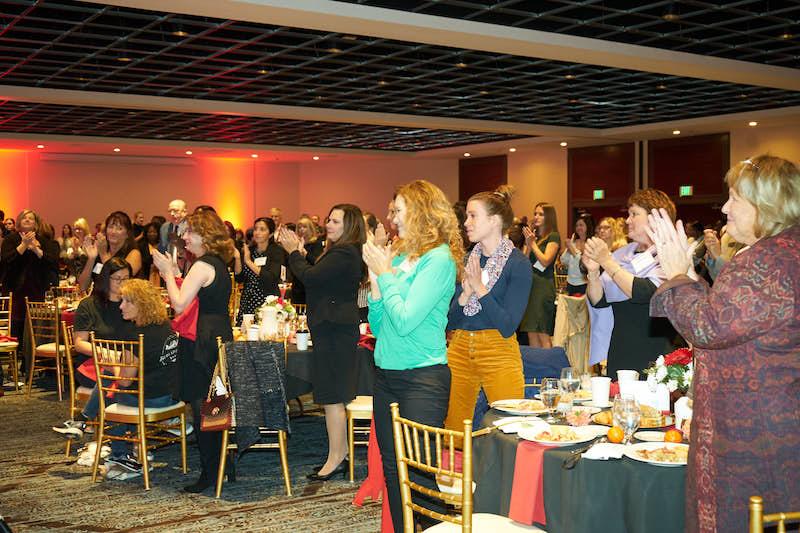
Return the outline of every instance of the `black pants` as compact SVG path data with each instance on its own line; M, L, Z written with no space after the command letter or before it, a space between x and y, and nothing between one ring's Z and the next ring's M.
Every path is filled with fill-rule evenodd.
M395 533L403 533L403 515L393 437L390 403L399 403L401 416L428 425L442 427L448 410L451 378L449 367L445 365L435 365L409 370L389 370L377 369L373 397L373 402L376 436L382 459L388 498ZM436 489L435 479L410 471L410 477L419 484ZM442 505L440 512L445 512Z

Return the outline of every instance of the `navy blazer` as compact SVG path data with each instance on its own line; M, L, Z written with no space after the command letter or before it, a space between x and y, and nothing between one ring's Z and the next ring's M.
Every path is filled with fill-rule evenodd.
M305 285L308 310L308 324L312 326L326 322L338 324L359 324L359 312L357 304L357 294L362 275L362 260L359 248L354 245L335 245L319 258L314 265L309 264L303 256L296 250L289 255L289 266L293 274Z

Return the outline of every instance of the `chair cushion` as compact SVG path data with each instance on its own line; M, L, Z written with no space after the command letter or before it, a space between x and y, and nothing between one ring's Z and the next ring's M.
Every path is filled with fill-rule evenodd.
M55 355L56 350L55 343L45 343L47 344L36 345L36 351L37 355ZM59 344L59 352L64 353L64 346Z
M15 349L17 348L19 343L16 341L4 341L0 342L0 350L10 350Z
M369 412L371 413L373 409L373 396L357 396L354 400L347 404L346 409L349 411Z
M80 386L76 389L75 395L76 393L76 398L83 399L88 399L91 395L91 394L93 390L94 389L86 387Z
M472 529L476 532L491 531L496 533L513 532L543 532L547 531L534 526L526 525L514 521L504 516L486 513L478 513L472 515ZM442 533L451 532L461 532L462 528L458 525L446 522L442 522L424 530L427 532Z
M123 405L116 403L106 407L106 414L135 415L138 413L138 407ZM145 415L153 415L173 410L179 407L183 408L186 405L182 401L165 407L159 408L145 408Z

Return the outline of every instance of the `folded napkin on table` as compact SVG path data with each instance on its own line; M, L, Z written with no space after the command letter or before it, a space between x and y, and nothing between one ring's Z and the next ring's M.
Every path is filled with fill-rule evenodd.
M594 445L588 450L582 454L582 457L588 459L602 460L615 459L620 459L623 455L625 445L621 444L605 443L599 443Z

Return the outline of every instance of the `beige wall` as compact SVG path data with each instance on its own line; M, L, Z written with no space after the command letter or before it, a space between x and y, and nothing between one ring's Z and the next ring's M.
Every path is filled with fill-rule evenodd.
M754 127L747 127L731 130L730 147L730 156L732 165L748 157L769 152L772 156L778 156L792 161L796 164L800 164L800 124L792 126L786 126L769 128L760 126Z
M423 178L439 186L453 203L458 199L458 159L390 158L338 162L322 161L299 164L299 205L301 210L324 218L332 205L339 203L352 203L357 205L364 211L371 211L381 220L385 219L388 203L398 186L413 180Z
M534 206L540 202L548 202L554 205L557 214L560 233L563 239L567 233L566 227L567 215L567 150L554 143L550 145L532 145L515 153L508 154L508 183L516 188L516 193L512 202L515 215L519 217L527 215L530 221Z

